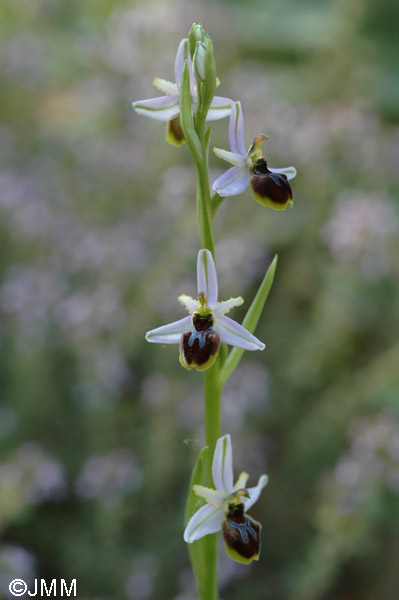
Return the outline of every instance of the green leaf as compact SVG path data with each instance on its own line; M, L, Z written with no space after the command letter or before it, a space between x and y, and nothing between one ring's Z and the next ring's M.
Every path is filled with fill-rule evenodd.
M224 200L225 198L220 196L217 192L212 196L211 201L211 206L212 218L214 218L218 209Z
M202 500L194 493L193 488L194 485L203 485L203 476L206 465L206 458L208 451L208 447L204 447L199 454L191 475L185 510L185 526L191 517L198 509L201 505Z
M264 278L252 303L247 312L242 324L247 330L253 333L256 327L261 315L272 285L273 283L278 258L276 254L266 273ZM240 348L234 347L230 352L220 373L219 383L223 386L231 375L238 364L244 352L244 350Z
M200 452L191 475L185 511L185 526L196 511L204 504L204 501L194 493L193 486L197 484L202 485L207 463L207 459L208 447L204 447ZM197 582L198 589L202 588L207 576L206 545L203 538L188 545L191 563Z

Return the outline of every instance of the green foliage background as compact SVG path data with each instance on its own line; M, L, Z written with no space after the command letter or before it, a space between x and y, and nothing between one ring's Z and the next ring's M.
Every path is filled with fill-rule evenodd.
M393 600L397 591L399 462L398 289L398 224L399 90L397 74L398 4L393 0L222 2L71 0L0 0L0 597L9 598L8 585L12 578L76 578L79 599L190 600L196 597L182 534L184 501L191 468L203 442L201 374L185 372L178 364L177 348L146 345L144 331L185 315L175 299L181 292L195 293L195 262L199 245L195 220L195 172L186 147L178 151L164 143L164 125L135 115L130 102L158 95L151 84L154 75L172 79L175 50L193 21L201 21L214 40L221 94L243 102L247 145L259 131L272 136L264 148L271 166L296 165L294 209L280 213L260 208L248 193L224 200L215 222L221 296L243 295L247 303L232 316L241 319L274 253L279 253L278 273L257 334L268 345L264 353L247 354L223 396L223 431L232 433L237 473L244 468L251 474L250 485L265 471L271 480L251 514L263 523L261 561L251 568L239 568L220 553L221 598L233 600L246 596L259 600ZM227 148L227 120L213 124L214 145ZM212 157L212 179L226 166Z

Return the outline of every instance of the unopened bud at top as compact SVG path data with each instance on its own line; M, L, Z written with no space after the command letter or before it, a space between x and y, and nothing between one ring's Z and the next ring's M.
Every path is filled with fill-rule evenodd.
M196 43L196 47L193 58L193 69L196 80L200 82L204 82L206 78L205 60L206 52L206 45L200 41Z
M207 43L207 41L211 42L211 39L207 32L204 29L200 23L199 24L193 23L188 36L190 53L192 58L193 59L197 44L197 42L201 42L205 44Z

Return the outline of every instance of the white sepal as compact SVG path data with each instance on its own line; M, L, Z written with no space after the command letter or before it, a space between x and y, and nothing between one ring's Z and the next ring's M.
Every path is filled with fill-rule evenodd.
M214 483L217 490L225 494L229 494L233 487L233 469L232 448L230 435L228 434L217 440L212 467L212 474Z
M249 173L246 167L240 167L236 166L229 169L217 178L212 185L212 189L217 192L220 196L225 197L237 195L243 192L248 188L250 177Z
M263 350L266 346L246 329L227 316L219 316L213 329L218 332L222 342L247 350Z
M187 316L182 319L154 329L147 332L145 337L148 342L167 344L181 343L180 341L182 334L191 329L192 323L191 317Z
M191 518L186 527L184 534L184 539L186 543L191 543L207 535L220 531L222 522L224 518L223 508L217 507L209 503L200 508Z
M180 113L179 100L178 96L161 96L161 97L140 101L134 102L133 105L134 110L139 114L161 121L170 121Z
M199 294L205 292L208 305L214 304L217 302L218 292L218 284L215 264L211 253L208 249L203 249L198 252L197 267L197 289Z
M215 96L212 101L206 117L206 121L212 121L224 118L230 115L231 111L232 100L228 98Z

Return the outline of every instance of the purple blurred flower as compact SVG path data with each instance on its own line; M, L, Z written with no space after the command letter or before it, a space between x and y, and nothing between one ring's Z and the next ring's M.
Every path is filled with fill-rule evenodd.
M141 487L143 480L143 474L133 454L128 449L122 448L117 448L105 455L95 455L90 457L83 466L81 471L75 483L76 488L79 495L88 500L95 499L104 505L109 507L118 505L125 495L136 492Z

